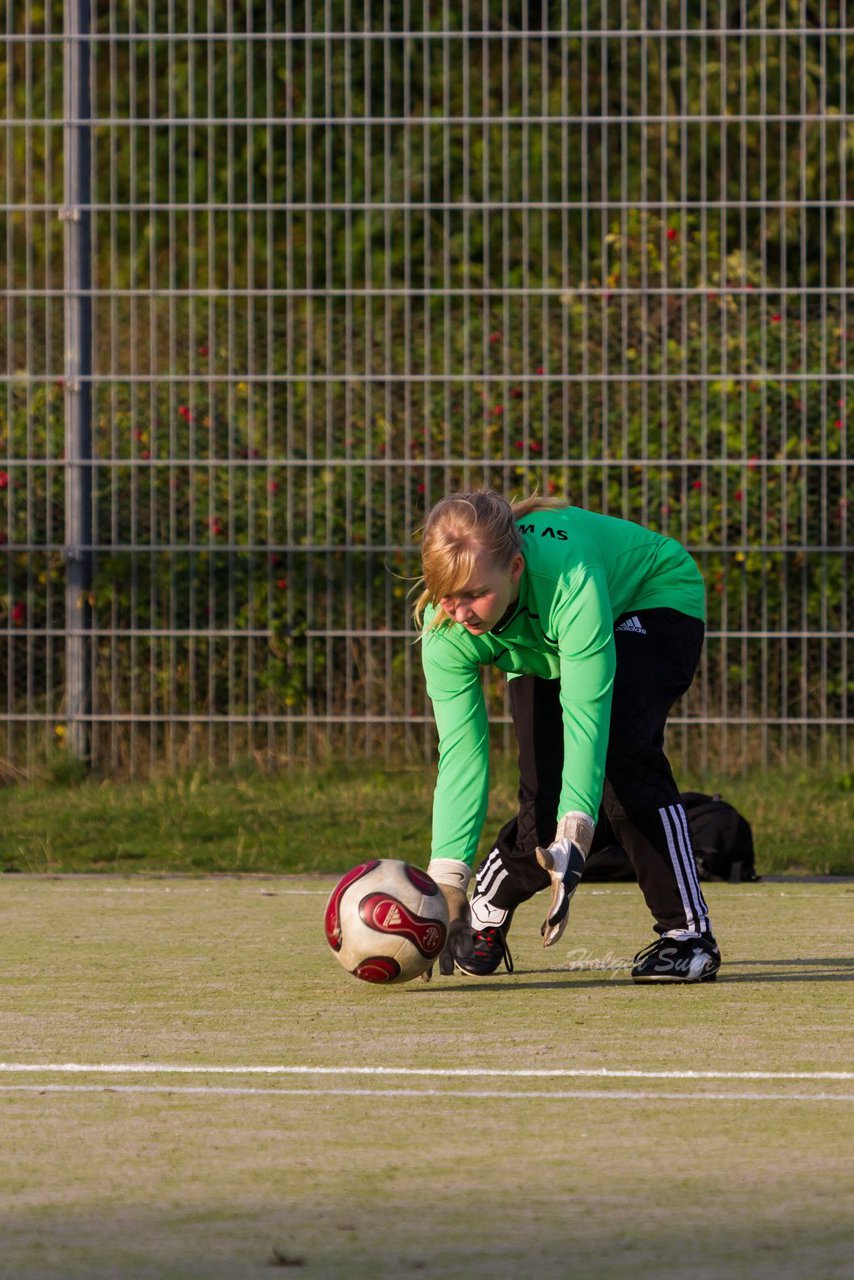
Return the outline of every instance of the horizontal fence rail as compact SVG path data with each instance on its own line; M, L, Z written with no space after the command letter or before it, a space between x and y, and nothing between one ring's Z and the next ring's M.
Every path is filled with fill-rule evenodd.
M431 505L449 490L487 485L517 496L534 490L650 525L684 541L705 574L709 619L698 679L671 719L669 749L696 774L781 761L849 764L852 624L846 578L852 553L850 425L854 348L851 202L854 45L846 0L459 0L293 0L145 5L99 0L8 4L0 76L0 669L0 753L11 774L76 756L117 775L205 760L302 761L331 751L390 762L431 758L436 744L409 607L418 571L418 529ZM484 673L496 747L513 750L503 679Z

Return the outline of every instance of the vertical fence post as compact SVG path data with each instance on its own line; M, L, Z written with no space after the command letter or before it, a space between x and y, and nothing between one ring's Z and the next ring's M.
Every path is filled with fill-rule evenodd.
M92 486L91 455L92 435L92 330L91 141L90 48L90 0L68 0L64 12L64 207L59 215L64 220L66 533L65 538L66 586L66 707L69 747L77 758L88 762L90 751L91 682Z

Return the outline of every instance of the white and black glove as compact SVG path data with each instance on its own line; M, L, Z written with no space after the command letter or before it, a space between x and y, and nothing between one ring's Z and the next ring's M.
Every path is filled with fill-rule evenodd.
M436 881L448 908L449 923L446 944L439 958L439 971L443 976L453 975L455 956L465 958L471 954L473 946L470 911L467 889L473 872L467 863L451 859L435 859L428 865L428 874ZM432 965L422 976L423 981L430 981L432 974Z
M566 927L571 898L581 879L586 858L590 850L596 822L590 815L579 812L569 812L559 820L554 841L546 848L536 848L537 861L549 874L551 881L551 897L548 913L541 929L544 947L554 945L561 937Z

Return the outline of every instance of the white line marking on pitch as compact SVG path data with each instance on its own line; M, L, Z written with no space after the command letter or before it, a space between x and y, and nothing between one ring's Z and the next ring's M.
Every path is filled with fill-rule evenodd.
M845 1103L854 1102L854 1094L793 1093L665 1092L638 1090L451 1090L427 1088L423 1089L304 1089L202 1086L133 1085L0 1085L0 1093L71 1094L96 1093L111 1093L129 1095L165 1095L291 1097L359 1097L381 1099L392 1097L407 1098L505 1099L574 1100L586 1099L607 1100L691 1101L715 1100L720 1101L829 1102Z
M645 1070L640 1069L578 1068L540 1069L438 1068L371 1066L251 1065L234 1066L193 1064L143 1063L90 1064L78 1063L5 1063L0 1063L0 1073L126 1074L255 1075L282 1076L333 1075L464 1078L561 1079L565 1078L671 1080L854 1080L854 1072L836 1071L795 1072L747 1071Z

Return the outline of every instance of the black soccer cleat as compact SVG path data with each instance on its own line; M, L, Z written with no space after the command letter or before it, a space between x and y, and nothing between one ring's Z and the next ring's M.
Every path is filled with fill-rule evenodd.
M454 959L457 968L460 972L469 976L488 976L495 973L502 961L508 972L512 973L514 968L512 958L506 940L506 934L509 927L509 922L503 926L490 927L474 932L473 946L470 954L466 956L455 954Z
M637 983L686 983L715 981L721 963L721 954L713 937L700 935L684 938L669 937L664 935L636 954L631 974L633 981Z

